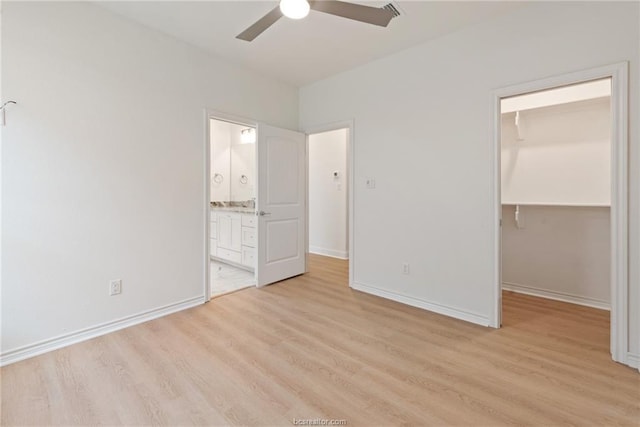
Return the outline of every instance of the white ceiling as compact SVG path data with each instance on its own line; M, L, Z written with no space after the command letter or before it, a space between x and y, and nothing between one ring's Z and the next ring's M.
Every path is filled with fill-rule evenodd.
M301 86L349 69L478 22L526 6L523 2L440 1L426 1L394 0L394 4L403 15L393 19L387 28L379 27L312 11L308 17L298 21L282 18L252 42L240 41L234 37L277 5L279 1L109 1L97 3L109 10L237 63L297 86ZM382 6L390 1L356 1L370 6Z

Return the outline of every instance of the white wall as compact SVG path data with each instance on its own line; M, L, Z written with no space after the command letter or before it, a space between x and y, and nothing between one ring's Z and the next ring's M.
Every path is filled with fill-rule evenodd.
M630 60L630 249L630 332L631 350L637 353L640 321L638 317L639 251L640 142L638 138L638 118L640 47L639 4L624 2L543 2L462 30L302 88L300 96L300 121L303 128L354 118L355 127L354 281L362 289L481 323L488 323L493 303L493 208L492 187L494 156L492 91L498 88L626 60ZM365 189L365 177L375 177L377 189ZM402 262L411 262L411 275L402 275Z
M532 206L520 206L520 216L523 220L523 228L517 228L514 217L515 205L503 205L502 258L503 289L511 290L606 309L610 308L610 209L606 207Z
M515 125L515 113L502 114L502 203L507 204L571 205L610 205L611 181L611 128L610 97L521 111L519 115L519 135Z
M347 128L309 135L309 172L309 248L310 252L344 259L348 258L348 218L347 139ZM334 179L333 172L338 171L338 177Z
M180 303L197 303L204 295L205 206L204 201L205 107L290 128L297 127L297 90L226 62L111 13L98 6L83 2L2 2L2 96L20 103L11 113L9 125L2 129L2 352L5 362L19 350L38 350L33 344L88 328L88 335L97 327L121 319ZM108 281L117 278L124 280L121 296L108 297Z

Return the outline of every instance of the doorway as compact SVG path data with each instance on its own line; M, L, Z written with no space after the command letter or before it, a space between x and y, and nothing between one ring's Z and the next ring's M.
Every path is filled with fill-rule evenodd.
M217 297L255 285L255 258L257 235L255 213L256 160L255 156L256 130L254 126L217 119L209 118L210 183L209 188L209 263L210 297Z
M503 289L602 308L610 307L610 349L613 360L626 364L627 346L627 217L626 122L627 64L623 63L501 89L495 93L495 174L496 224L495 309L492 327L501 326ZM541 134L555 128L560 133L545 142ZM534 284L515 283L515 276ZM571 123L560 124L558 114ZM582 120L583 126L576 126L575 120ZM563 261L557 259L560 254L566 255ZM542 287L539 280L547 280Z
M330 131L308 135L308 152L309 164L308 168L309 222L309 253L346 260L348 259L348 163L347 155L348 137L348 129L339 129Z
M307 138L307 163L308 167L307 186L308 190L307 211L308 222L307 239L308 256L307 271L309 271L309 264L319 266L330 264L348 272L348 287L353 283L354 263L353 230L353 121L346 121L317 126L306 130Z
M305 231L307 227L306 207L307 193L306 180L307 172L305 135L299 132L276 127L244 118L210 110L205 110L204 165L204 293L206 302L213 295L217 296L251 286L263 286L305 273L306 258ZM234 288L217 289L216 274L226 269L230 274ZM215 148L218 140L222 141L221 148Z

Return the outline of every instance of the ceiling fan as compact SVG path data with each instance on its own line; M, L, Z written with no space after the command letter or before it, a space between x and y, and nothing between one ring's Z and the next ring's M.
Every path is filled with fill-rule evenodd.
M293 19L300 19L306 17L310 10L317 11L354 20L379 26L386 27L392 18L399 15L397 9L391 4L382 8L374 7L341 1L327 0L280 0L279 5L273 9L237 36L236 38L247 41L251 41L267 29L283 16Z

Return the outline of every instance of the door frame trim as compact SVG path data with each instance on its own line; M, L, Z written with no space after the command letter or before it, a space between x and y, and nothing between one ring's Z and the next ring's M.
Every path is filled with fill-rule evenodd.
M302 131L307 137L307 184L307 208L306 245L307 255L309 252L309 204L308 200L309 194L309 135L326 132L335 130L348 129L347 146L347 173L348 177L347 181L348 185L348 252L349 286L352 287L354 280L355 263L354 258L355 249L354 244L354 186L355 154L354 146L355 138L354 131L355 133L354 119L346 120L306 126Z
M628 279L628 180L628 62L626 61L595 68L564 74L501 88L494 91L492 97L492 108L494 115L493 129L494 169L492 188L494 204L494 283L493 308L491 313L490 326L499 328L501 323L501 277L502 273L501 220L501 117L500 100L504 98L598 79L611 78L611 209L610 213L611 247L611 273L610 277L611 295L611 356L614 361L627 364L628 342L628 296L629 292Z
M205 183L204 184L204 202L203 206L204 216L204 293L204 301L208 302L211 298L210 273L210 249L209 245L210 231L210 203L211 167L210 157L211 153L210 146L210 121L211 119L229 122L252 127L257 128L258 122L252 119L228 113L213 109L205 108L203 112L204 118L204 159L203 163Z

